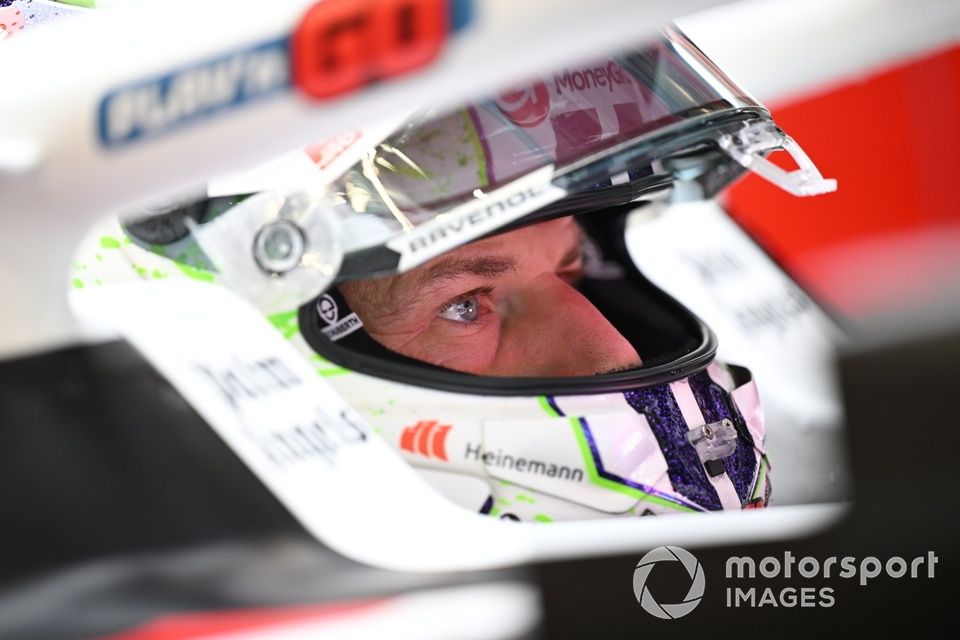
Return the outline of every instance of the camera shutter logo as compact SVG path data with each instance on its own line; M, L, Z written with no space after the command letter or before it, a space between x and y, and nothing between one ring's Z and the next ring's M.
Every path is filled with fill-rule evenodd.
M638 564L634 574L633 582L635 595L642 608L653 616L663 619L676 619L689 614L699 603L703 596L705 588L705 578L703 569L696 557L684 549L673 546L662 546L654 549L645 555ZM691 585L682 602L670 604L658 603L647 586L648 577L656 563L680 562L686 570L691 580Z

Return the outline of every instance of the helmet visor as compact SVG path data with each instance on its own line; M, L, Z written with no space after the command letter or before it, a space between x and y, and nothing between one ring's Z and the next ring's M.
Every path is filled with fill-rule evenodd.
M349 259L341 276L352 278L407 270L448 249L520 219L555 202L590 193L591 209L623 203L671 184L675 176L653 163L661 157L691 148L717 135L707 124L721 115L767 116L764 108L742 91L678 30L669 28L653 42L616 56L581 66L562 69L444 114L427 109L407 121L330 185L331 203L343 221L365 220L344 236L346 253L384 246L398 254L392 267L384 255L362 254L368 264Z
M749 121L770 121L767 112L728 78L677 29L667 28L653 41L613 57L547 74L520 86L446 112L424 108L386 136L359 136L335 142L337 173L331 171L322 145L292 160L297 166L272 163L285 177L281 188L264 191L262 178L253 187L215 195L127 221L128 232L143 245L177 259L188 256L195 266L215 269L254 302L268 309L287 308L312 298L335 282L405 272L469 241L542 216L576 213L619 205L659 193L673 185L691 163L670 164L669 159L717 145L719 135ZM720 162L711 160L723 169L706 196L744 171L729 160ZM291 189L289 175L306 176L301 188ZM313 162L313 177L301 171L305 162Z

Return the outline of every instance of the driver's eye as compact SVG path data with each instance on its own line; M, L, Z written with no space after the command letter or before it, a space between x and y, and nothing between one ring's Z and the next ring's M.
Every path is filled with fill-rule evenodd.
M479 318L480 312L480 306L476 295L472 295L449 304L438 312L438 316L451 321L467 323L474 322Z

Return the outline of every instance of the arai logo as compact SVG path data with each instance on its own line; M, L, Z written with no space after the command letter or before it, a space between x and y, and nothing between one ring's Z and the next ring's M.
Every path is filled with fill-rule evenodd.
M323 294L317 302L316 307L317 315L328 325L319 330L329 339L335 342L361 328L363 324L357 314L352 312L342 318L339 317L339 308L334 298L327 294Z
M334 324L338 319L339 310L337 304L329 294L324 294L317 303L317 308L319 316L329 325Z

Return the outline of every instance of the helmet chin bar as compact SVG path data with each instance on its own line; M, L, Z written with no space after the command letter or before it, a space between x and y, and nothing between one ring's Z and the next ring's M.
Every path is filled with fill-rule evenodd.
M837 189L837 181L833 179L825 179L809 157L792 138L771 123L754 123L745 124L742 130L734 134L727 134L720 137L718 141L720 148L741 165L794 196L813 196L832 192ZM799 168L793 171L784 170L768 160L763 154L779 149L786 150L797 164Z

